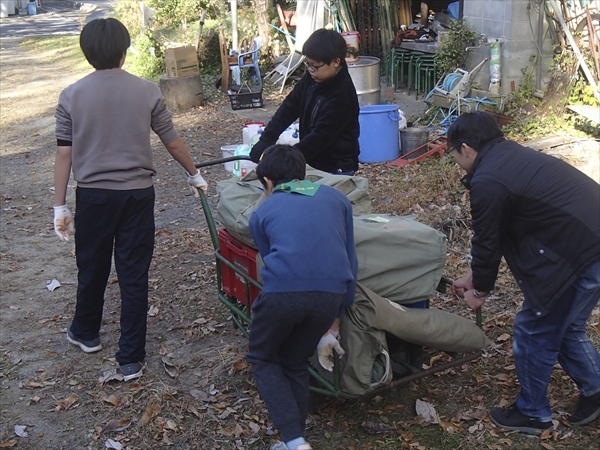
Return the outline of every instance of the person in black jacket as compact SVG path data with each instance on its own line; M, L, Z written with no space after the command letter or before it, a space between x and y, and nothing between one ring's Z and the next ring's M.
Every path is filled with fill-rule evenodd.
M448 129L448 144L457 162L467 173L462 182L469 189L473 229L471 270L462 278L454 282L452 290L474 309L479 309L494 287L500 261L503 256L524 295L524 302L513 323L513 350L520 391L515 404L506 408L493 408L490 412L491 421L502 428L532 434L539 434L552 426L550 405L547 392L552 371L556 361L575 382L580 392L579 402L569 421L576 426L590 423L600 415L600 355L586 334L586 322L600 298L600 185L580 171L563 161L505 139L493 118L485 112L462 114Z
M309 166L329 173L352 175L358 168L359 142L359 125L358 121L359 111L358 97L345 60L346 52L346 44L341 34L333 30L320 29L312 33L303 46L303 53L307 70L304 75L280 106L266 127L259 140L252 148L250 157L257 164L265 149L276 142L283 131L298 118L299 120L299 133L300 141L295 145L303 154Z

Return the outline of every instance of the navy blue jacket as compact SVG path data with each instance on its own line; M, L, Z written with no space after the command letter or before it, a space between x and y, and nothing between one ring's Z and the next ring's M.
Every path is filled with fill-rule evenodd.
M566 162L502 138L486 144L478 153L471 171L462 181L469 188L474 236L472 240L472 266L475 289L490 292L494 286L501 257L505 259L526 298L537 312L544 313L554 304L589 265L600 258L600 185Z
M334 77L322 83L315 82L307 71L282 103L264 130L252 156L256 160L268 146L276 143L280 134L297 119L299 119L299 142L295 145L303 154L308 164L317 169L331 173L357 171L358 167L359 143L359 107L357 93L345 62Z
M260 272L263 280L263 292L307 292L314 291L341 294L346 294L344 308L354 300L358 266L354 241L352 207L349 201L343 193L327 185L321 185L313 197L294 193L275 191L254 211L249 222L250 231L265 265Z

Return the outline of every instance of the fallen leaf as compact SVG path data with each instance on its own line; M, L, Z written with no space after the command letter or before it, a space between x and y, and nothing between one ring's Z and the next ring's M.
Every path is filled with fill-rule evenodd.
M23 438L28 436L28 434L26 430L27 426L23 425L15 425L14 427L14 431L16 435Z
M437 414L434 407L430 404L421 400L417 399L415 407L416 413L424 418L425 422L429 423L433 423L437 424L439 422Z
M240 360L233 364L234 373L235 372L239 372L243 370L249 366L248 363L242 360Z
M377 423L368 421L365 421L361 423L361 425L369 434L379 434L395 430L395 428L385 424L381 423Z
M551 445L547 443L543 442L540 445L544 448L548 450L554 450L554 447Z
M550 439L552 436L552 428L548 429L543 430L540 436L540 439L545 440Z
M66 410L68 409L76 403L78 399L78 395L73 394L72 395L65 399L59 400L54 403L57 405L57 410L62 410L60 409Z
M110 420L101 432L102 433L121 431L128 428L132 422L132 417L127 419L114 419Z
M148 316L153 317L157 315L159 311L158 307L154 305L153 305L149 308L148 312Z
M160 411L161 407L159 403L154 403L147 408L139 422L141 426L148 424L152 418L156 417Z
M105 402L111 404L116 407L120 405L121 404L121 400L117 397L115 395L111 395L109 396L104 396L101 400Z
M402 433L402 435L401 436L404 441L408 442L413 440L414 439L414 435L412 432L408 432L406 433Z
M260 426L257 424L251 421L247 423L252 432L256 434L257 433L260 431Z
M99 378L98 380L100 384L106 383L110 381L123 381L123 375L115 368L103 372L103 373Z
M173 443L170 439L168 435L168 433L166 430L163 432L163 436L162 440L163 444L167 445L168 446L172 446L173 444Z
M55 290L59 287L61 286L59 281L55 279L52 280L47 282L46 288L51 292Z
M563 440L568 438L572 436L573 435L573 431L570 431L566 433L559 439Z
M198 418L201 418L202 416L200 412L192 405L188 405L187 410L187 411L192 413L193 414Z
M165 357L162 357L162 360L166 373L173 378L175 378L180 375L179 374L179 370L175 364L174 364Z
M16 439L12 439L12 440L1 442L0 443L0 448L9 448L13 447L17 444L17 440Z
M122 444L118 442L111 439L108 439L105 443L105 447L109 449L117 450L121 450L123 449Z
M30 388L39 388L44 387L44 383L40 383L30 379L29 379L25 381L24 386Z
M189 391L191 392L190 393L194 399L205 402L208 401L209 398L205 391L197 390L193 389Z
M487 414L486 410L484 409L478 409L474 411L471 410L461 416L462 421L463 420L480 420L484 418Z
M510 335L506 333L504 333L500 335L496 340L500 342L503 342L509 339L510 339Z

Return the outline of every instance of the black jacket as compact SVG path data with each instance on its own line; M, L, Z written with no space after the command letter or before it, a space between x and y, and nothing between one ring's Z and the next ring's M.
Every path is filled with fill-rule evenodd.
M260 141L256 143L251 154L256 163L263 151L269 146L276 143L280 134L297 119L299 119L299 142L295 146L302 151L307 163L314 168L335 174L339 170L345 172L358 170L359 145L358 141L359 131L359 107L357 94L346 63L344 61L335 77L321 83L315 82L307 71L291 92L282 103L268 124L261 136Z
M514 142L501 138L489 143L479 151L471 171L462 181L470 190L472 219L474 234L472 241L472 268L475 288L486 292L493 289L501 257L504 257L526 298L537 312L545 313L589 265L600 258L600 185L577 169L559 159L522 146Z

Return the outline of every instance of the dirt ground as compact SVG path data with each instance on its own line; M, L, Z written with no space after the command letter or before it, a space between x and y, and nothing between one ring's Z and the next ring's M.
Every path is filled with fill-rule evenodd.
M199 201L189 193L182 170L154 138L156 176L156 244L151 276L148 321L147 369L140 381L125 383L98 380L117 365L114 358L119 334L119 292L114 273L108 286L101 337L104 350L88 356L66 341L65 333L75 308L76 272L73 243L60 243L52 228L54 137L53 109L60 90L83 75L56 64L50 55L33 54L14 48L2 50L2 71L0 177L1 326L0 331L0 448L39 449L154 449L265 449L275 435L244 358L247 342L232 325L228 314L217 300L214 252ZM473 448L600 449L599 422L582 429L570 428L564 414L573 409L578 392L562 371L555 371L551 393L558 429L539 440L501 432L490 424L485 409L515 397L517 385L510 355L510 325L521 298L505 269L499 281L496 303L485 313L484 328L495 344L480 360L399 388L387 395L358 400L336 400L309 418L308 435L316 449ZM380 165L362 166L360 174L370 179L375 210L399 214L414 213L431 226L449 217L466 217L467 200L458 182L460 172L450 165L443 170L432 164L397 174ZM176 126L197 161L219 157L221 145L240 142L244 116L228 113L225 100L175 115ZM468 231L455 222L441 225L444 230L453 229L464 238L450 238L447 275L455 278L466 266ZM427 427L413 416L415 399L426 399L435 405L445 424ZM210 203L216 205L215 182L230 176L219 166L203 173L210 184ZM443 295L436 300L439 307L469 315L455 300ZM600 312L594 311L589 330L598 341ZM432 192L416 192L422 178L437 186ZM57 280L61 286L52 292L46 287L50 280ZM74 189L69 189L68 206L74 207ZM427 432L439 437L428 445ZM371 422L380 425L373 435Z

